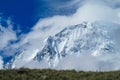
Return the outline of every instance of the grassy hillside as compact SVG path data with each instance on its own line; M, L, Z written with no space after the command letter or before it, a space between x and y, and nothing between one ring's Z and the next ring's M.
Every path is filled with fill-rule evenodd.
M28 69L20 68L22 69L18 69L14 70L16 69L10 70L0 70L0 80L120 80L120 71L104 72L85 72L81 71L77 72L73 70L68 70L64 71L64 70L59 71L55 70L45 69L41 70L37 69L34 69L30 70L32 69Z

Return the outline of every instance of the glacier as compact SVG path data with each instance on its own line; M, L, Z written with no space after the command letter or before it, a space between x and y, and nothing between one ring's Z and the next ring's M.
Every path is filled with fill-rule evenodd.
M55 35L51 35L46 39L43 41L44 45L43 47L42 45L42 49L36 48L35 50L35 48L30 51L29 51L25 49L19 50L19 52L3 67L9 69L25 67L30 68L42 68L61 69L66 69L85 70L90 70L94 71L99 70L103 71L116 70L120 69L120 64L119 59L120 61L120 56L119 51L120 53L119 47L120 49L120 44L119 40L120 40L119 36L120 32L120 25L115 23L100 21L97 21L93 22L83 22L79 24L66 27L59 32L55 33Z

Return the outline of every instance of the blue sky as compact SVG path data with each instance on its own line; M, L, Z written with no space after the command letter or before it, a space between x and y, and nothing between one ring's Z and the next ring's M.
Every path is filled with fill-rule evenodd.
M6 17L11 17L15 23L19 24L20 26L21 24L21 28L25 33L26 28L29 29L27 28L33 26L34 23L35 25L35 20L34 15L35 17L36 2L33 0L0 0L0 12L4 14L2 15Z
M59 8L59 9L53 5L56 4L58 5L56 6L62 6L60 5L65 6L61 4L66 3L67 3L71 1L72 0L63 0L65 1L61 0L0 0L0 13L2 13L4 17L11 17L14 22L19 25L20 25L20 27L22 31L22 32L26 33L24 32L29 32L30 28L34 26L37 21L42 18L49 17L55 15L69 15L75 12L76 9L73 7L64 8L63 10L63 8Z

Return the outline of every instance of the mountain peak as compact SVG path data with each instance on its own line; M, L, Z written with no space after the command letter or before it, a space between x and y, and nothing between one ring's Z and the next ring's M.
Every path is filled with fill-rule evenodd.
M26 64L30 63L33 67L32 61L34 64L36 63L40 65L36 67L41 69L42 64L40 63L44 62L48 67L49 68L56 68L64 69L62 68L64 67L61 61L65 60L67 64L69 62L64 59L69 56L75 56L79 59L81 59L82 56L89 56L96 59L96 57L99 57L101 61L98 62L102 62L100 56L102 57L103 55L106 56L112 55L116 53L117 53L114 40L112 36L112 32L118 28L111 28L110 26L103 23L96 22L92 23L88 22L82 22L84 23L80 24L64 28L64 29L53 36L49 36L45 42L45 45L41 51L37 50L36 52L36 50L32 52L31 51L31 55L34 55L34 57L30 58L30 60L26 62L25 61L22 57L20 58L18 57L10 63L12 63L11 67L12 66L14 65L12 64L16 64L16 67L13 68L19 67L19 66L17 65L22 63L24 65L20 66L21 67L30 67L26 65ZM24 53L20 54L18 55L24 57L28 55L25 55L29 53ZM60 68L59 64L62 64L62 67ZM76 67L73 67L73 68L74 69ZM74 62L74 61L75 60L71 61ZM43 67L42 68L46 68L44 67ZM73 65L75 66L77 65ZM37 66L33 66L35 67ZM17 62L18 61L20 62Z

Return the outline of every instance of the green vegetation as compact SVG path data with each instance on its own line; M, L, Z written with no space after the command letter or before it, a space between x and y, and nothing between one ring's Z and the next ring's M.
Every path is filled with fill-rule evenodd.
M78 72L74 70L61 70L57 71L59 70L44 69L40 70L41 69L30 69L23 68L19 69L5 70L0 70L0 80L120 80L120 71L103 72L86 72L80 71Z

